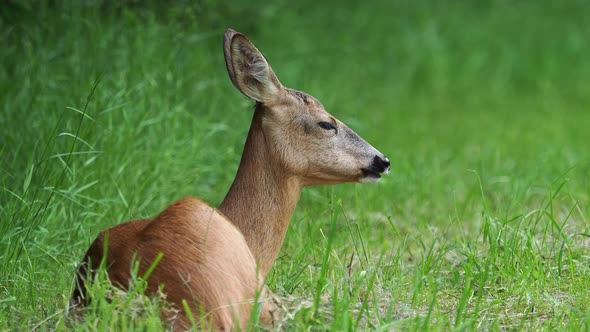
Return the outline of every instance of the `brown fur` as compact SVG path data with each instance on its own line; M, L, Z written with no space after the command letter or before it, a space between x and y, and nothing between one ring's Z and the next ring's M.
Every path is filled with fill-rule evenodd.
M304 93L283 87L263 56L245 36L230 29L225 34L224 47L227 69L233 83L245 95L257 101L256 107L237 175L218 212L196 198L184 198L171 205L155 218L131 221L110 228L102 232L90 247L79 270L79 278L73 297L74 303L84 303L85 277L99 266L103 253L105 238L108 233L107 271L112 283L124 289L128 286L130 266L134 257L140 258L140 275L146 270L159 253L163 253L163 258L148 279L148 293L154 293L163 285L167 299L181 312L173 322L178 329L189 328L181 300L187 300L193 313L206 312L214 329L227 330L242 328L248 324L253 301L280 250L292 215L304 186L362 181L389 170L389 160L342 123L327 113L319 101ZM273 308L268 301L263 304L261 318L262 322L271 323ZM326 130L318 126L318 122L331 122L335 130Z
M200 313L205 310L216 329L229 330L236 325L236 320L242 328L247 325L256 290L261 289L262 280L256 273L256 264L243 236L237 228L217 211L198 199L186 197L172 204L154 219L135 220L111 227L101 233L89 249L84 260L84 264L91 264L94 271L102 260L104 236L108 236L107 272L112 283L122 288L127 288L130 278L131 262L135 254L140 260L139 274L142 275L159 253L163 253L163 258L148 279L148 292L154 294L162 284L167 296L166 300L175 305L180 311L178 318L174 323L176 327L183 328L189 327L182 304L183 299L187 300L194 315L198 318ZM76 295L80 296L83 294L79 291Z

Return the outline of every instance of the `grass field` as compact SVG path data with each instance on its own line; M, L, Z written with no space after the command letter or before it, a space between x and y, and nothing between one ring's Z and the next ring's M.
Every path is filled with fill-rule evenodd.
M555 330L590 331L590 83L590 24L590 7L585 1L495 1L464 1L383 1L360 5L311 1L234 4L204 0L193 5L132 2L122 5L94 0L67 5L56 2L4 2L0 9L0 330L158 330L163 328L158 313L160 300L141 297L141 283L129 296L92 302L83 321L74 322L66 313L77 263L101 229L126 220L154 216L171 202L185 195L197 196L217 207L235 175L252 112L252 103L233 88L225 69L221 44L222 33L228 26L247 34L266 55L283 84L315 95L333 113L390 158L393 172L377 185L352 184L304 189L280 255L268 277L267 286L284 299L283 330ZM91 288L98 298L110 289L101 281Z

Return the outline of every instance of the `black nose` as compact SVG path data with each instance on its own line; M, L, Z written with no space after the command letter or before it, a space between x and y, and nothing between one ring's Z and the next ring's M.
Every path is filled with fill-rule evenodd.
M385 166L386 170L389 170L390 168L390 162L388 158L384 157L382 160L383 165Z
M378 156L374 156L373 161L372 168L376 171L380 173L388 172L390 168L390 161L385 157L382 158Z

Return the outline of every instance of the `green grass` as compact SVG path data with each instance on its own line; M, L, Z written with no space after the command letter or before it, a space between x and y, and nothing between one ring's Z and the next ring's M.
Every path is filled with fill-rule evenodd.
M590 330L590 157L589 140L590 116L589 7L585 2L499 1L462 1L424 2L386 1L361 6L309 1L242 4L236 7L227 3L201 1L198 5L146 3L112 4L89 1L82 5L7 3L0 8L0 247L0 330L159 330L161 298L143 298L141 281L129 295L93 302L82 321L74 321L65 312L72 290L75 270L89 244L102 228L130 219L154 216L171 202L185 195L197 196L215 206L221 201L236 172L253 105L234 89L225 70L220 39L227 26L244 32L262 49L284 85L311 93L323 102L327 109L391 158L393 172L379 184L308 188L304 191L280 255L266 281L270 288L282 297L286 313L282 327L291 330ZM98 297L112 291L101 277L91 290Z

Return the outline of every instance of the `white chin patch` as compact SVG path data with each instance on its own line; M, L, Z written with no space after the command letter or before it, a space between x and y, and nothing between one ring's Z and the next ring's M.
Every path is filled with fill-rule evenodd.
M364 183L375 183L380 181L382 179L379 177L377 177L369 175L370 176L366 176L362 178L361 178L359 182Z

